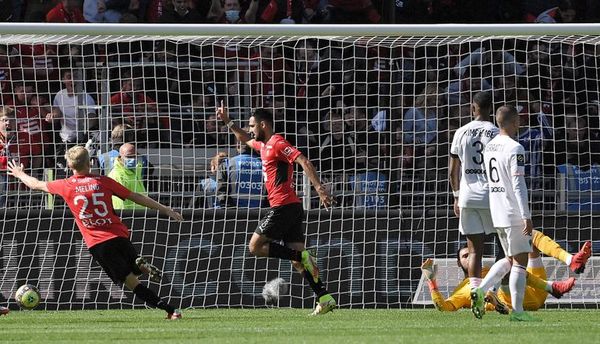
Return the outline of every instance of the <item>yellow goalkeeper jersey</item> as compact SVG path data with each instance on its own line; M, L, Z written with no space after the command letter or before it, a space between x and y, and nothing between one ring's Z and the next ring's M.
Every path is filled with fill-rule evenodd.
M462 308L470 308L471 304L470 291L471 289L468 278L465 278L453 291L447 299L437 290L431 291L431 296L436 308L442 311L455 311ZM482 267L482 279L488 272L490 267ZM489 310L493 310L493 306L486 304L486 308Z

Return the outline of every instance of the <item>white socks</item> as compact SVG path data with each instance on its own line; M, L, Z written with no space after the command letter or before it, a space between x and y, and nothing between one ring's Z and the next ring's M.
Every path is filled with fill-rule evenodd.
M516 264L512 266L509 281L509 286L511 294L511 299L513 310L516 312L523 312L523 305L527 275L525 267Z
M511 263L507 258L503 258L495 263L490 269L488 273L479 286L484 292L491 288L493 286L500 282L505 275L510 271L511 267Z

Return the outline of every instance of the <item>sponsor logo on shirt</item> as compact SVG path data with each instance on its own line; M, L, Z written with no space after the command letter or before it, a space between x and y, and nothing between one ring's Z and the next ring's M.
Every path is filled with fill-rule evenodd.
M283 151L283 154L287 156L290 156L293 152L293 151L292 147L288 147L290 146L286 147Z
M465 172L465 174L485 174L485 171L482 169L466 169Z
M490 190L491 193L504 192L505 192L505 188L503 187L491 187Z

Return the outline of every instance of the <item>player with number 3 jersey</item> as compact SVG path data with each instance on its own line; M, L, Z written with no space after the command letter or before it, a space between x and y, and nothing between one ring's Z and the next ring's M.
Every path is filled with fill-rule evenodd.
M471 286L477 287L481 281L483 252L485 236L494 232L490 210L488 194L488 184L483 164L484 160L483 152L486 146L498 133L498 128L489 121L492 108L492 99L489 92L479 92L473 98L473 102L471 106L474 120L458 129L454 135L451 148L450 173L450 182L454 196L454 210L459 219L459 232L467 237L468 257L467 275Z
M124 225L114 211L112 203L112 195L124 199L128 199L134 202L159 211L178 221L182 221L183 217L178 213L144 195L129 190L115 181L108 177L90 174L90 159L88 151L83 146L76 146L69 149L65 156L68 165L73 171L74 175L68 178L49 182L44 182L26 174L23 165L12 161L8 163L8 174L20 179L25 185L32 189L60 195L64 198L75 219L77 225L91 254L111 279L117 284L124 284L150 306L162 309L167 312L167 319L176 320L181 318L181 312L161 299L151 290L139 282L138 276L144 273L150 275L150 279L155 282L160 282L160 271L143 257L139 257L129 238L128 228Z

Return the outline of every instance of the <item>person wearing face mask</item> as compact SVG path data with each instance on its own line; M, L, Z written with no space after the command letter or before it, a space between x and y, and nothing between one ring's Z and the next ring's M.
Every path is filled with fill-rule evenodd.
M113 167L108 176L122 185L131 191L145 195L147 194L146 190L142 181L142 162L137 159L135 146L130 143L124 143L119 150L119 157L115 159ZM139 205L132 201L128 200L122 200L121 198L112 196L113 205L114 209L143 209L144 207Z

